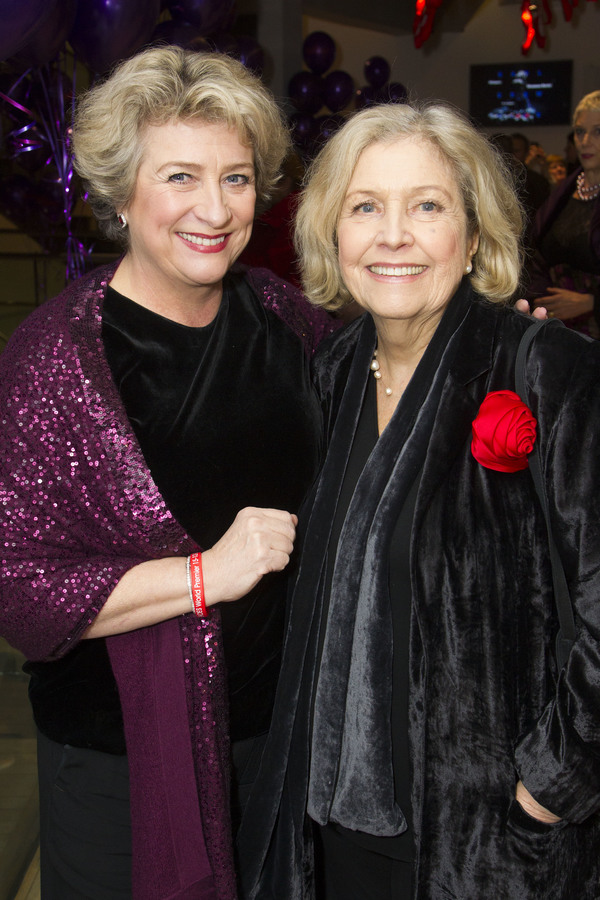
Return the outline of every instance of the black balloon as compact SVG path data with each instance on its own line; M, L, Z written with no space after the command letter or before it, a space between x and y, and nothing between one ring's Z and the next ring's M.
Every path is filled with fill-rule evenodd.
M373 56L366 61L364 67L364 74L367 81L375 88L383 86L388 80L390 73L390 68L389 64L383 57L377 56Z
M47 4L47 13L39 22L27 43L18 51L13 60L17 66L28 67L32 66L37 67L44 65L54 59L63 47L74 25L77 9L78 0L56 0Z
M402 84L398 82L391 82L382 89L385 96L385 102L402 103L406 103L408 99L408 93L406 87Z
M289 120L290 127L294 144L304 150L310 148L317 137L319 133L319 124L314 116L304 113L299 112L292 115Z
M218 33L211 35L208 40L213 49L217 51L234 57L238 57L238 41L235 36L228 32L218 32Z
M371 85L364 85L356 90L355 95L355 99L356 109L359 110L373 105L379 102L378 91Z
M345 71L337 70L325 75L324 82L324 93L323 93L325 105L333 112L338 112L346 107L352 98L354 93L354 82L351 76Z
M168 5L173 19L188 22L200 29L202 35L206 36L218 31L225 30L232 24L231 18L235 7L235 0L169 0Z
M130 0L126 3L113 0L82 0L78 6L76 19L69 40L77 56L96 73L103 73L117 62L130 56L150 40L160 12L160 0Z
M318 117L317 121L318 129L317 141L321 144L325 143L341 126L345 121L343 116L336 114L331 115L325 115Z
M172 20L167 20L158 24L153 31L150 42L153 46L162 44L179 46L184 49L199 51L210 51L212 48L207 39L201 36L199 29L189 23L179 22Z
M319 111L323 105L324 85L323 80L318 76L311 72L302 71L295 74L289 82L288 91L289 96L298 111L309 114L313 114Z
M31 40L40 22L46 20L47 16L55 12L56 3L48 0L0 0L0 20L2 24L0 31L0 60L4 60L14 55Z
M236 56L246 67L258 75L262 73L264 66L264 53L262 48L255 38L247 35L240 35L237 39L237 43Z
M304 41L303 46L303 58L308 68L316 75L322 75L332 66L335 56L335 43L332 37L325 32L315 31L308 35Z

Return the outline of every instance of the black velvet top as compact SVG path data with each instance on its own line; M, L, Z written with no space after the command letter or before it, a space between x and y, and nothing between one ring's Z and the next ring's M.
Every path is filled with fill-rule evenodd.
M276 314L265 309L241 275L230 275L226 282L223 300L217 318L205 328L191 328L162 317L108 289L103 311L103 339L107 358L129 418L151 472L172 513L201 547L208 550L230 526L239 510L246 506L273 507L295 512L316 473L319 455L320 411L310 380L308 361L301 341ZM28 664L32 677L30 692L37 725L52 740L114 753L126 752L119 700L104 640L82 641L71 653L57 662ZM284 613L284 573L266 576L249 595L233 603L221 604L224 648L229 677L232 740L248 738L268 730L279 667Z

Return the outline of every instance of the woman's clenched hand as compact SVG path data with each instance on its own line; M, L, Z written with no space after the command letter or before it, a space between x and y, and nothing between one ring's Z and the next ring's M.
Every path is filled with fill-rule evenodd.
M266 573L282 571L289 562L295 540L297 517L285 511L276 509L247 507L239 512L231 526L214 546L202 554L204 585L207 606L220 602L237 600L248 593Z

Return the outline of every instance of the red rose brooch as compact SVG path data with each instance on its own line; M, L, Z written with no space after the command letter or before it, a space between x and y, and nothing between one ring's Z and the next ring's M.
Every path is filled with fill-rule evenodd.
M501 472L515 472L528 467L528 456L532 452L536 438L536 420L529 409L515 392L508 390L503 390L488 393L481 405L478 414L472 424L472 437L471 449L474 457L483 466Z

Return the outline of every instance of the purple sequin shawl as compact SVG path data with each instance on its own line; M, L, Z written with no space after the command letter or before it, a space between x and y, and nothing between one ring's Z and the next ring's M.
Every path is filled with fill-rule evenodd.
M149 472L111 376L100 337L102 304L115 264L94 271L36 310L19 328L0 357L0 524L2 539L2 575L0 599L0 632L32 660L59 658L77 643L125 572L145 560L190 554L197 547L170 513ZM136 900L231 900L236 896L228 808L229 769L226 688L217 610L203 620L189 614L155 626L106 639L121 698L130 766L133 845L133 889ZM265 270L251 270L246 275L263 302L304 339L308 353L337 326L326 314L312 308L300 293Z

